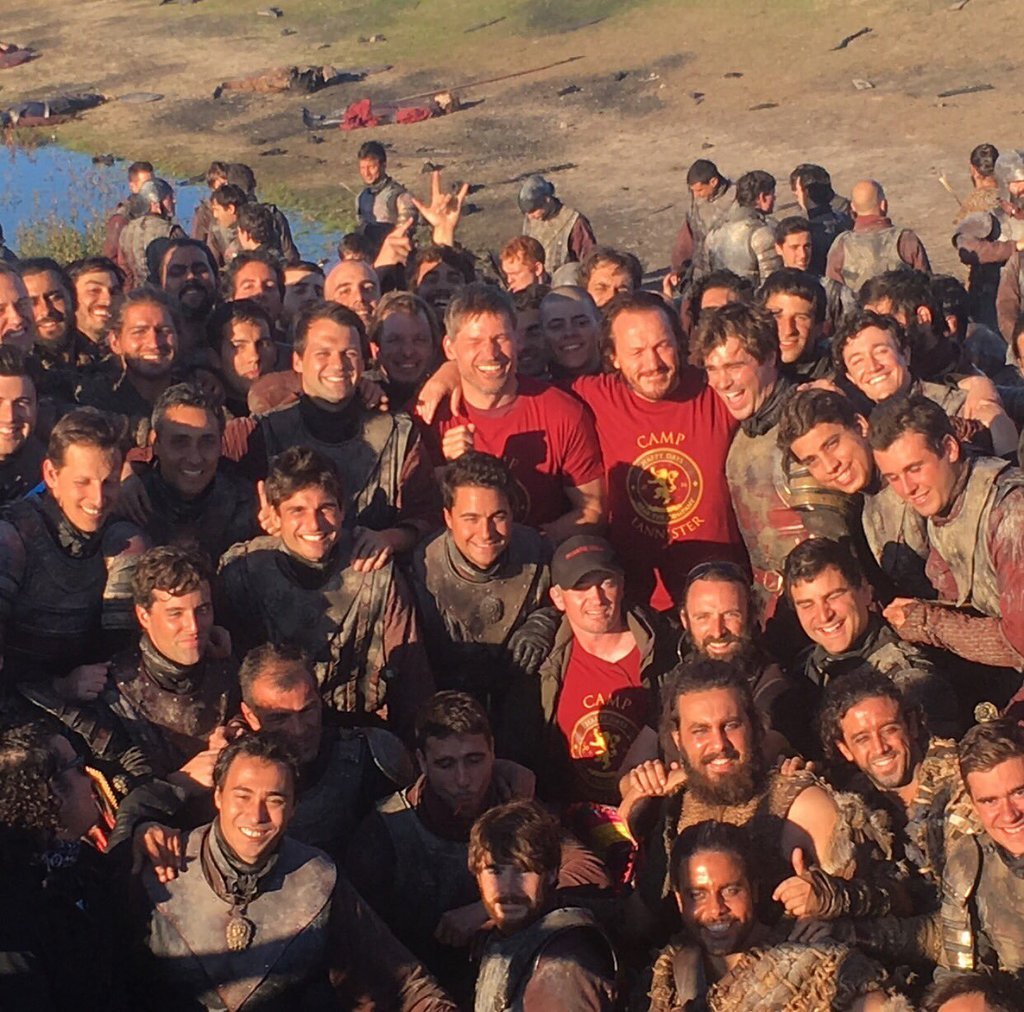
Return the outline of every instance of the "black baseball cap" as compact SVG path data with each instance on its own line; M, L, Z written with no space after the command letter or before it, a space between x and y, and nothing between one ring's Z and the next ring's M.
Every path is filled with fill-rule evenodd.
M566 540L555 550L551 565L552 583L564 590L574 589L585 578L594 574L623 576L623 569L617 560L613 549L609 542L603 538L591 535L577 535Z

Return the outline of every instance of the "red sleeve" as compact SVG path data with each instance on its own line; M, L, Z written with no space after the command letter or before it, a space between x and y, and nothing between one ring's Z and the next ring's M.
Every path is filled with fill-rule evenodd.
M684 220L676 235L672 248L670 259L670 268L673 273L679 274L692 259L694 250L694 242L691 228L688 220Z
M414 419L414 426L403 464L399 482L398 505L398 525L412 527L421 538L438 528L441 523L441 501L431 459L424 442L425 428Z
M567 440L563 448L561 467L566 487L580 487L604 476L604 466L599 443L591 416L586 408L581 404L573 403L568 407L572 414L567 420L566 431Z
M570 234L568 245L571 260L582 261L596 245L596 240L590 223L583 215L579 215Z
M1000 272L1000 278L996 298L996 312L1000 332L1008 345L1012 340L1012 334L1021 310L1021 294L1019 281L1021 253L1015 252L1004 265Z
M898 242L898 252L901 259L913 269L927 273L931 273L931 266L925 249L919 237L911 230L905 229L901 232Z

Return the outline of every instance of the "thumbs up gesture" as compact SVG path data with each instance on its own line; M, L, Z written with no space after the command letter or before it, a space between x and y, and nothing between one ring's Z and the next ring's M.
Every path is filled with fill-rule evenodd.
M819 911L819 903L814 890L813 878L807 867L802 849L798 847L793 850L791 860L794 874L780 883L773 893L773 899L784 906L787 915L796 918L814 917Z

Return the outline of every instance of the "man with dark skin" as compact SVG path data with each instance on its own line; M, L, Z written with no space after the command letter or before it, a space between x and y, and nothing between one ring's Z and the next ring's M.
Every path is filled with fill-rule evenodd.
M401 573L390 560L374 568L355 565L352 535L344 528L344 498L336 470L329 459L309 447L291 447L277 455L264 487L269 526L278 533L235 545L222 557L219 578L218 610L238 647L247 650L264 642L295 642L311 656L323 700L334 712L352 714L355 722L372 724L382 721L403 738L409 738L415 709L433 690L433 678L421 641L411 593Z
M124 274L114 261L105 257L94 257L80 260L68 265L67 272L74 285L75 321L78 330L89 342L87 349L92 361L98 361L108 354L107 338L113 319L117 316L124 293Z
M144 869L132 907L143 952L132 953L133 991L140 1004L168 1012L186 1007L212 1009L280 1001L302 1008L324 1003L349 1008L365 1004L408 1012L454 1012L455 1005L365 905L325 853L290 838L286 832L294 811L297 773L291 756L276 740L259 732L241 736L221 752L213 773L216 814L213 823L191 832L183 841L184 869L168 882L151 869Z
M555 889L562 854L559 823L533 801L514 801L485 812L474 825L470 838L468 862L493 927L484 943L475 993L475 1008L512 1007L530 1012L559 1008L609 1012L616 1007L616 956L610 940L591 914L581 907L560 902Z
M150 270L150 282L165 291L177 305L182 324L179 336L181 356L188 359L201 356L204 351L207 321L217 301L217 270L211 252L205 244L193 239L159 239L153 241L147 249L146 255Z
M475 820L485 811L511 799L534 797L534 779L528 770L509 760L495 758L492 729L480 704L463 692L445 691L425 703L417 717L415 745L420 776L412 786L377 804L378 810L363 823L348 849L347 871L354 885L406 945L424 960L456 997L469 997L474 975L466 950L488 918L467 865L470 830ZM560 888L605 887L608 881L599 862L577 844L566 842L557 876Z

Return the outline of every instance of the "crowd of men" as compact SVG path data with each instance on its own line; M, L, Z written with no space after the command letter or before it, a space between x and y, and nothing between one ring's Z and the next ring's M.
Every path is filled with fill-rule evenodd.
M486 260L456 237L468 185L447 192L437 171L423 202L388 174L385 148L372 140L359 149L358 223L329 269L301 259L282 211L258 200L251 168L214 161L189 235L175 217L174 189L146 162L133 163L102 254L64 265L46 258L0 261L0 1003L3 1009L641 1010L1010 1012L1024 1008L1024 479L1016 464L1024 410L1024 156L982 143L969 156L973 190L952 227L968 282L933 273L921 238L891 218L882 184L863 179L841 198L822 166L799 164L788 181L802 214L775 220L776 179L759 169L732 180L706 159L688 169L690 201L661 290L650 290L636 256L598 243L591 223L539 175L521 185L522 231Z

